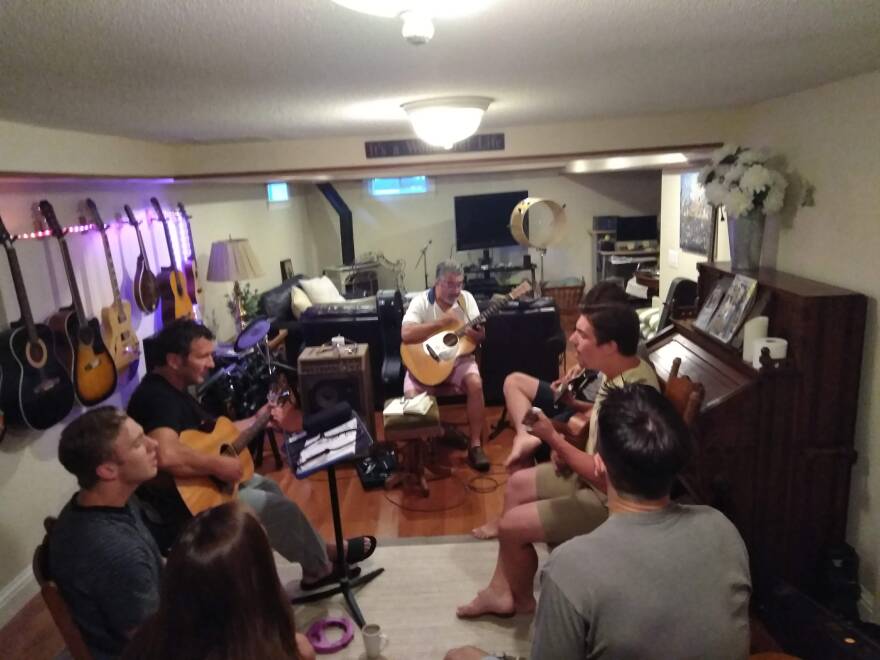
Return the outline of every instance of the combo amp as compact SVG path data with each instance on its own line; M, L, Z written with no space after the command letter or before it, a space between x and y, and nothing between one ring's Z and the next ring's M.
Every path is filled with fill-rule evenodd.
M375 433L372 380L370 371L369 348L367 344L345 344L340 346L330 345L306 347L299 356L298 365L299 387L303 415L312 414L332 407L342 401L348 402L363 420L373 437Z

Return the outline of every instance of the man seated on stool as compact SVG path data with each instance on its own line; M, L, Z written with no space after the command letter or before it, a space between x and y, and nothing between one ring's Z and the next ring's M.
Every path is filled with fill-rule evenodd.
M463 290L464 275L462 267L452 259L437 264L434 286L413 298L403 318L401 335L403 343L408 344L423 342L435 334L451 327L459 327L480 314L476 301L470 293ZM490 464L482 448L482 434L485 411L481 376L473 354L457 357L452 373L439 387L449 386L466 394L470 439L468 462L475 470L488 471ZM406 397L412 397L422 392L434 393L436 388L422 384L407 370L404 382L404 393ZM475 327L467 330L465 335L478 346L485 338L485 328Z
M150 507L147 512L152 531L163 548L169 548L191 515L176 490L173 477L207 476L228 483L236 483L242 479L242 467L239 458L216 454L204 454L188 447L180 439L180 433L189 430L202 430L205 425L212 425L215 420L186 389L201 383L213 366L214 336L207 327L187 319L178 319L163 328L156 340L159 365L140 382L129 403L128 412L158 444L159 476L139 489L139 495ZM338 553L335 545L327 545L296 504L284 495L277 483L267 477L257 474L239 485L238 498L252 508L265 528L272 547L289 561L301 564L303 571L302 589L312 589L330 584L338 579L332 563ZM370 556L375 549L376 539L370 535L347 540L343 549L347 563L356 563ZM234 422L241 431L255 423L254 417ZM349 570L349 575L357 575L359 568Z
M504 382L504 395L508 416L515 430L515 434L511 451L504 463L509 473L534 465L535 460L547 460L550 448L526 429L523 418L533 405L539 408L548 416L553 418L553 424L557 431L567 437L575 437L581 433L592 409L592 403L598 390L598 372L584 369L577 363L567 372L564 382L571 382L580 371L585 375L578 380L580 385L573 391L568 391L554 405L554 397L558 388L562 386L563 378L550 383L520 371L508 375ZM592 305L618 303L628 304L628 297L622 288L614 282L604 281L593 286L584 296L581 305ZM471 531L479 539L490 539L498 536L498 517Z
M609 520L593 532L568 541L554 550L544 569L531 652L531 660L547 660L587 658L618 659L718 658L743 660L748 657L750 638L748 612L751 590L748 557L742 538L728 519L712 507L681 505L671 502L670 491L676 474L685 466L693 447L688 429L668 399L646 385L629 385L608 391L599 414L598 452L595 459L598 472L607 477ZM446 660L477 660L488 656L473 646L450 651Z
M570 340L574 346L580 366L600 371L602 384L591 413L586 444L576 447L555 430L550 420L538 409L529 432L549 444L553 451L551 462L514 472L507 481L502 515L499 524L499 553L494 573L487 588L479 592L471 602L458 608L457 615L464 618L491 614L505 616L534 611L533 581L537 568L537 555L532 543L543 542L555 545L591 531L606 520L607 514L604 475L597 471L595 462L597 419L606 387L642 382L660 390L654 369L636 355L639 337L639 322L635 311L627 305L611 304L607 305L583 306Z
M159 583L162 564L159 548L145 525L140 504L133 495L136 488L157 475L157 442L143 433L143 429L120 409L104 406L87 411L68 425L61 433L58 451L60 463L77 478L80 489L63 509L50 532L48 558L50 576L57 584L74 620L94 658L100 660L119 657L137 627L159 606Z

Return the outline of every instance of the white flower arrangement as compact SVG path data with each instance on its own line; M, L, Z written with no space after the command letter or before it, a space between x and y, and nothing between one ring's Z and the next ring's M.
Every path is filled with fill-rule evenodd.
M712 163L706 166L700 171L698 180L704 186L707 200L714 205L723 205L728 213L737 216L741 216L755 210L765 213L773 213L781 211L788 182L782 173L765 165L767 158L763 152L726 143L712 155Z

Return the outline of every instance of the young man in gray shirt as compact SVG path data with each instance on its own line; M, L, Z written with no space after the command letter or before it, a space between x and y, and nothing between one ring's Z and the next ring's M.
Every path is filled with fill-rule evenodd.
M751 590L747 551L737 530L721 513L707 506L683 506L672 503L669 496L672 481L692 453L689 432L669 401L650 386L628 385L608 391L598 416L598 469L607 477L609 519L591 533L574 538L555 549L544 569L531 656L532 660L585 659L747 658L750 641L748 611ZM456 660L490 657L474 647L452 651L447 657Z

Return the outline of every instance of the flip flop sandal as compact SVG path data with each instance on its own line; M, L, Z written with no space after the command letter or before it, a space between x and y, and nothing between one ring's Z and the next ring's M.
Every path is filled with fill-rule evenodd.
M300 588L304 591L308 591L317 589L329 585L340 582L341 576L338 568L334 563L334 569L327 575L313 582L307 582L301 579ZM361 567L352 566L348 566L348 578L354 578L360 575L361 571Z
M364 536L354 537L347 540L347 548L345 558L347 564L354 564L362 561L370 557L377 547L377 542L375 536Z

